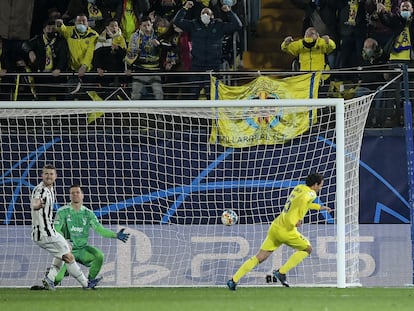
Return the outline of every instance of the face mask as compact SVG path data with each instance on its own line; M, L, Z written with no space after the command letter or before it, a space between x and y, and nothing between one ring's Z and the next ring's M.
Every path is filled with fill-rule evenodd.
M76 24L76 28L78 32L83 33L85 33L87 29L87 26L86 26L82 24Z
M405 19L406 20L408 20L411 16L411 12L409 11L401 11L401 14L400 12L401 17Z
M373 57L375 53L375 51L373 49L369 48L363 50L363 56L365 53L366 59L369 59Z
M226 5L230 7L233 5L233 0L224 0L222 1L223 5Z
M208 25L210 23L211 19L211 17L207 14L202 14L201 17L201 22L202 20L203 24Z
M304 37L303 41L303 45L307 48L311 48L315 46L316 42L317 41L310 37Z

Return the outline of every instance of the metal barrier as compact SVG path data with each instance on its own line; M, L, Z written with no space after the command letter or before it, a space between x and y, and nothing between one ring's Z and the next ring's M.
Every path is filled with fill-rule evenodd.
M222 71L218 72L177 72L133 73L127 76L124 72L107 73L101 78L94 72L86 73L84 77L78 78L77 73L63 73L57 78L52 77L49 73L32 73L28 72L16 73L8 73L0 79L0 100L110 100L131 100L131 81L134 76L161 76L164 99L182 99L209 98L208 87L204 88L198 96L192 93L196 84L209 85L210 76L216 76L227 84L235 86L247 83L259 75L266 75L279 78L305 73L290 71L286 72L236 71ZM385 65L381 68L357 68L350 70L333 70L323 72L324 80L319 89L319 98L336 97L343 97L347 99L376 92L367 123L367 127L390 128L403 126L404 119L403 114L404 90L401 66L393 66ZM142 99L155 99L150 83L142 91ZM409 83L408 95L414 99L414 81ZM236 35L233 44L238 40Z

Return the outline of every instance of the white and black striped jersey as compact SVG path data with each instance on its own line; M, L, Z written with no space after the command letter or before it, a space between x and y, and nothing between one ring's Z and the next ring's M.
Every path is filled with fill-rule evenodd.
M31 207L32 227L32 239L35 241L39 241L42 237L49 236L54 236L57 234L53 226L53 207L55 203L56 198L54 188L48 188L42 182L34 188L31 197L31 205L34 200L38 198L44 202L44 208L39 209L35 210Z

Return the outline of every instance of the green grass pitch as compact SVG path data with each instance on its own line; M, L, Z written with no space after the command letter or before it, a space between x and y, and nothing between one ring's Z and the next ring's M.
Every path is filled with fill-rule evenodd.
M14 310L23 311L27 310L38 311L54 310L65 311L83 310L90 311L125 311L129 310L146 311L176 311L207 311L275 310L288 311L292 310L307 311L315 310L322 311L340 310L351 311L414 310L414 288L349 288L345 289L329 288L284 288L279 286L265 287L240 287L235 291L230 291L226 288L102 288L87 291L75 288L59 288L56 292L46 291L33 291L21 288L16 289L6 288L0 288L0 310L5 311Z

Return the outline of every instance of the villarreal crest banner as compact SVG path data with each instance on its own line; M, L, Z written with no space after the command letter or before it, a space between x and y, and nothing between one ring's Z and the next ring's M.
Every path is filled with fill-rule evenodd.
M316 121L316 110L310 110L305 107L296 108L276 107L217 108L215 118L212 123L212 129L209 143L218 143L226 147L240 148L259 145L282 144L306 132ZM284 99L296 99L317 98L319 84L321 73L311 73L282 79L277 79L261 76L243 86L228 86L213 77L211 84L211 98L222 100L255 99L271 100Z

